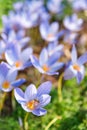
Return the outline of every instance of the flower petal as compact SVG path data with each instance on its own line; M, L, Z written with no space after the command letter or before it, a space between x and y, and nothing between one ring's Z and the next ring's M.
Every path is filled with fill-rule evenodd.
M85 72L84 66L79 67L81 68L80 72L77 72L76 79L77 77L77 82L79 83L83 80Z
M60 52L55 52L57 53L52 54L49 58L47 62L48 66L51 66L53 64L60 58L61 54Z
M67 80L72 78L75 77L75 74L70 67L66 69L64 73L64 79Z
M49 81L43 83L38 87L37 91L37 95L38 97L42 95L43 94L49 94L51 90L52 86L52 83Z
M18 72L17 74L17 70L13 69L11 69L10 71L9 69L8 75L7 73L6 80L9 80L7 81L12 82L16 79Z
M23 62L24 63L28 61L30 57L31 53L32 55L33 49L28 47L28 48L23 50L21 54L21 59Z
M50 103L51 99L51 95L50 97L48 94L44 94L42 95L38 98L40 102L40 107L43 107Z
M45 109L41 108L37 109L36 109L32 111L33 114L37 116L41 116L46 114L47 112Z
M18 103L20 103L20 104L25 102L24 95L23 91L19 88L15 88L14 91L14 95Z
M46 48L45 48L41 51L40 55L39 60L41 67L44 63L45 64L48 59L48 53Z
M15 80L15 81L10 84L14 87L18 87L22 85L24 83L25 83L26 80L22 78L22 79Z
M54 64L50 67L50 71L48 72L54 72L60 69L64 66L64 63L60 62L58 62Z
M20 49L19 48L16 43L16 47L14 44L9 44L6 50L5 55L7 62L11 65L13 65L15 62L16 61L19 59L19 54L18 54Z
M26 100L26 101L30 101L36 98L37 93L37 89L36 89L35 85L31 84L32 85L29 85L26 89L24 96Z
M31 55L33 56L30 56L31 61L33 66L38 69L41 73L45 73L43 69L41 67L38 60L35 56Z
M81 65L87 62L87 53L84 54L78 58L77 62L79 62L77 63Z
M76 63L77 61L77 53L74 43L73 45L71 54L72 62L72 63Z

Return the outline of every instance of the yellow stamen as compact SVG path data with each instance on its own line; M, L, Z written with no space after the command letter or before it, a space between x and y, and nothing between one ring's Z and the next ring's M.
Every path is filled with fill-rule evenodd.
M49 69L49 68L45 63L42 68L43 68L43 70L47 72Z
M31 101L26 103L27 108L31 110L33 110L38 106L39 102L38 100L33 100Z
M75 70L80 71L80 69L81 69L79 65L75 64L74 63L73 67Z
M16 61L15 64L16 67L18 68L22 66L22 62L20 61Z
M4 89L8 89L10 87L10 83L7 81L5 81L2 85L2 86Z

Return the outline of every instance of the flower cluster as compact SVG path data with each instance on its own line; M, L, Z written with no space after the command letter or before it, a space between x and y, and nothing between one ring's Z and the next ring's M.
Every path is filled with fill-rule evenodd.
M29 68L32 66L36 68L41 74L50 75L58 75L60 71L58 71L64 67L65 68L64 73L64 78L65 80L70 79L74 77L76 77L78 83L80 83L84 77L85 73L85 70L83 64L87 62L87 52L78 58L77 59L77 54L76 45L78 37L78 32L80 32L83 28L83 19L79 18L77 14L77 13L74 12L71 16L66 16L63 21L64 29L61 29L60 24L56 18L55 22L53 19L54 15L58 15L63 13L64 8L63 1L61 0L48 0L45 6L44 1L44 0L37 1L31 0L33 1L27 1L27 0L24 2L18 2L13 5L14 9L14 10L9 12L8 16L4 15L2 17L3 27L0 40L0 61L1 59L0 68L0 90L4 91L5 92L10 92L13 88L14 90L14 94L16 99L23 109L28 112L32 112L34 115L41 116L47 113L46 112L46 111L43 107L50 103L51 97L49 94L52 86L51 81L48 81L43 83L36 89L35 84L30 84L26 89L24 93L19 87L20 86L27 81L23 78L17 78L19 71L23 71L27 68ZM41 51L39 56L38 57L34 54L33 49L29 44L29 41L30 43L32 38L31 38L29 34L27 37L27 30L31 30L31 28L36 28L34 27L38 27L39 32L42 39L45 42L47 46L44 47ZM72 3L72 8L79 11L81 10L85 10L86 8L87 2L84 0L75 1L73 0ZM61 57L66 55L65 50L66 43L69 43L72 50L70 53L71 61L68 62L68 65L61 60L62 59ZM58 43L62 40L59 39L63 39L64 44L60 44Z

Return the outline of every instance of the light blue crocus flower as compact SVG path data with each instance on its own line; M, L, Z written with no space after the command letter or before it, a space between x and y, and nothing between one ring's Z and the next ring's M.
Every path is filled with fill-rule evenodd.
M87 10L87 0L73 0L72 2L72 6L74 10L79 11L83 10Z
M30 58L33 66L39 70L39 72L41 72L43 74L51 75L58 74L58 72L55 72L60 69L64 64L60 62L57 62L61 55L60 51L59 53L57 52L53 53L50 57L49 54L49 53L47 49L45 47L41 52L39 57L39 61L35 56L31 55Z
M6 50L5 55L6 60L9 65L14 68L18 70L22 70L26 68L27 67L31 66L32 65L29 59L30 59L30 55L31 55L33 50L31 49L33 48L29 48L29 47L23 50L21 50L20 46L19 46L16 44L9 44Z
M78 58L77 57L77 52L74 44L72 49L71 56L71 60L72 58L70 65L69 64L68 69L67 67L64 73L64 78L65 80L70 79L74 77L76 77L78 83L79 83L83 80L85 71L84 68L83 64L87 62L87 53L84 54Z
M72 44L76 44L77 43L78 33L76 32L69 31L67 30L64 36L64 42L67 43Z
M48 53L49 57L50 56L56 52L60 52L62 55L63 48L64 46L57 43L59 42L56 41L54 42L50 42L47 47Z
M59 26L58 22L54 22L50 24L47 22L42 22L40 25L40 33L43 39L49 42L52 42L57 40L58 38L58 32Z
M12 69L13 68L10 69L9 65L8 65L4 62L3 61L0 65L0 90L4 91L5 92L9 92L16 87L18 87L24 83L25 81L25 79L21 78L23 79L20 79L16 80L17 74L18 74L16 70Z
M69 30L72 31L80 31L82 28L83 20L80 18L78 18L77 14L73 14L70 16L66 16L63 22L65 27Z
M15 97L19 104L21 104L22 108L26 111L28 112L32 112L34 115L39 116L45 115L47 112L43 107L47 105L49 102L50 104L51 96L49 94L51 90L51 87L52 85L50 81L49 81L42 83L38 88L37 90L34 84L29 85L26 89L25 92L25 93L19 88L14 89L14 93Z
M47 5L48 10L53 13L60 13L62 10L63 9L62 0L48 0Z

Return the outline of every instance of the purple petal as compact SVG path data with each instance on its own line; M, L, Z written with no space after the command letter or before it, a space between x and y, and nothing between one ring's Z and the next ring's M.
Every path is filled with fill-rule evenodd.
M39 27L41 35L43 39L46 39L47 31L48 27L49 27L48 23L43 23L40 25L40 29Z
M70 69L72 68L67 68L64 73L64 79L67 80L72 78L75 77L75 73Z
M87 62L87 53L84 54L78 58L77 62L79 62L77 63L81 65Z
M48 72L54 72L60 69L64 66L64 63L58 62L54 64L50 67L50 71Z
M36 89L35 85L31 84L32 85L29 85L26 89L24 96L26 100L26 101L30 101L36 98L37 93L37 89Z
M38 69L41 73L45 73L43 69L41 67L38 60L35 56L30 56L31 61L33 66Z
M5 53L5 55L7 62L11 65L13 65L15 61L19 60L19 47L14 45L15 44L9 44L9 45Z
M33 49L31 48L26 48L28 49L24 49L21 54L21 59L23 62L24 63L28 61L30 57L31 53L32 55Z
M53 22L52 24L51 22L50 29L49 30L54 34L56 34L58 31L59 26L58 22Z
M57 52L55 53L49 57L48 61L47 62L48 66L51 66L53 64L60 58L61 55L62 54Z
M25 102L24 95L23 91L19 88L15 88L17 89L14 89L14 95L18 103L20 103L20 104Z
M45 64L48 59L48 53L46 48L45 48L41 51L40 55L39 60L41 67L44 63Z
M22 79L15 80L15 81L10 84L14 87L18 87L22 85L24 83L25 83L26 80L22 78Z
M44 74L51 75L59 75L59 72L47 72Z
M5 77L6 77L8 72L10 68L8 64L4 62L1 62L0 67L0 73Z
M46 114L47 112L45 109L41 108L37 109L36 109L32 111L33 114L37 116L41 116Z
M9 70L9 71L6 77L6 78L9 82L13 82L16 78L18 73L17 74L17 70L13 69Z
M38 87L37 91L37 95L38 97L42 95L43 94L49 94L51 90L52 86L52 83L49 81L43 83Z
M80 72L77 72L76 76L77 80L78 84L79 83L83 80L85 72L84 66L83 65L79 67L81 68Z
M77 62L77 53L74 43L73 45L71 54L72 62L75 63Z
M51 95L50 97L48 94L44 94L40 96L39 99L40 103L40 107L43 107L50 103L51 99Z

